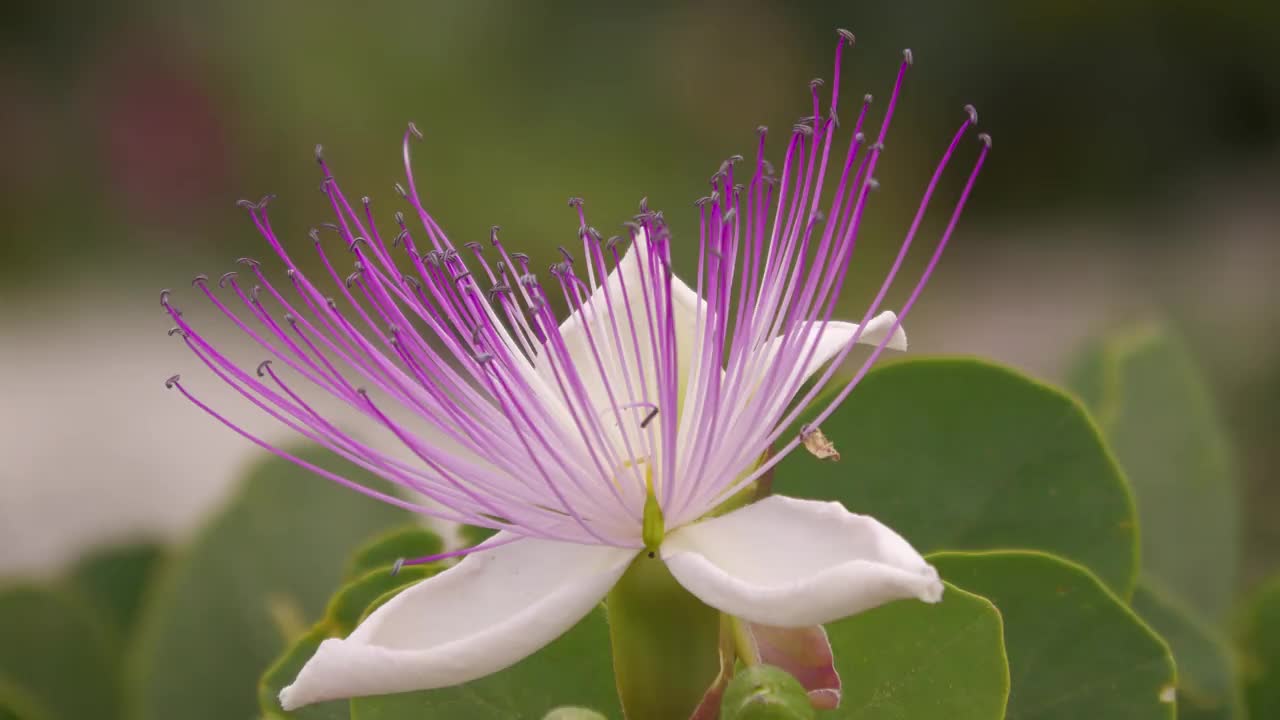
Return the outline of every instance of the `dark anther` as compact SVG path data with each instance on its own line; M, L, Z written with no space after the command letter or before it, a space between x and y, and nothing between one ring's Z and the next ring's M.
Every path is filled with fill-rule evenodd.
M554 276L558 276L565 271L565 263L558 262L556 263L551 263L548 267L548 272Z
M297 276L297 272L296 268L291 268L286 269L286 274L289 279L296 282Z
M220 278L218 282L218 286L225 289L227 281L235 278L239 274L235 271L230 271L223 274Z
M483 333L483 328L481 325L477 325L473 328L472 335L472 343L477 345L481 342Z
M259 209L258 204L246 199L241 199L236 202L236 206L252 211Z
M839 128L840 124L839 118L835 107L831 107L829 111L829 121L832 126Z
M659 413L659 408L655 407L640 421L640 428L646 428Z
M875 178L868 178L865 183L867 187L871 190L878 190L880 186L879 181Z
M296 324L297 320L295 316L291 313L285 313L282 318L288 323L296 328Z
M180 374L176 374L165 380L165 386L167 389L171 389L180 382Z
M574 262L574 258L572 254L563 246L559 246L558 249L561 254L564 258L566 262L571 264ZM594 231L594 228L588 228L589 231ZM598 231L594 234L598 236Z
M588 234L591 239L598 243L602 241L603 237L601 233L597 229L590 225L587 229Z
M712 204L719 203L721 199L721 196L718 190L712 192L709 196L709 200Z
M772 187L776 187L779 183L779 179L775 176L771 175L767 175L762 177L762 181L766 184Z
M511 289L508 285L499 283L493 286L488 291L488 295L491 302L495 301L501 295L510 293Z
M422 290L422 285L420 280L415 277L411 275L406 274L401 277L402 282L409 284L413 286L418 290Z
M810 224L815 224L824 222L826 218L825 213L820 209L814 209L810 215L809 220Z
M727 178L728 164L722 163L719 169L710 177L709 182L713 187L723 180Z
M408 122L408 131L420 140L423 139L423 135L413 122Z
M208 276L204 274L197 274L193 279L191 283L193 287L201 285L209 280Z
M633 221L625 221L621 224L628 228L637 233L642 231L643 227L637 222Z
M814 131L812 127L802 123L793 124L793 131L806 136L812 136Z
M518 280L521 284L527 287L531 287L537 285L537 278L535 274L531 273L527 273L520 276Z
M573 207L581 208L584 204L584 200L579 197L570 197L568 200L568 206Z
M507 271L507 267L504 261L499 260L495 263L495 267L496 273L500 276L505 277Z
M911 65L914 63L912 50L908 48L903 50L903 56L904 60L907 65Z
M464 247L469 249L478 254L482 252L482 246L479 242L472 241L464 243Z
M762 162L763 167L767 175L776 175L776 171L774 166L771 162L766 159L765 158Z
M257 367L256 373L258 377L264 377L267 371L266 369L271 365L272 361L269 359L261 361Z
M448 262L457 259L459 254L456 249L450 248L443 251L443 261Z
M986 133L980 133L978 136L979 141L980 141L985 145L987 149L990 149L992 144L992 140L990 135Z
M722 222L726 224L733 222L736 218L737 212L736 208L729 208L723 215Z
M407 190L401 184L397 182L394 186L395 191L403 198L407 199L408 195Z
M969 116L969 120L971 124L976 125L978 124L978 115L975 107L971 104L966 104L963 108Z
M395 576L399 574L405 563L405 558L398 558L393 564L390 572L391 576Z
M858 131L853 138L855 143L860 144L864 143L866 141L866 137L864 133Z
M342 230L337 224L330 222L322 222L317 225L318 228L332 231L339 234L342 234Z
M837 29L838 34L850 47L854 46L856 39L853 33L846 29Z
M347 247L350 252L355 252L357 244L368 244L366 238L359 236L354 236L352 240Z
M738 183L740 184L735 184L732 188L733 194L734 192L735 197L741 194L742 191L745 190L745 185Z
M456 284L460 284L464 280L471 277L470 271L464 271L452 279Z
M252 267L257 267L261 264L257 260L249 257L242 257L237 259L237 263L245 265Z
M336 300L332 297L327 297L326 300L327 305L332 309L335 310L337 309L337 304Z
M259 297L262 287L256 284L252 289L250 293L250 298L252 303L259 303Z
M161 290L160 295L160 303L166 310L169 306L169 298L172 292L171 290L166 288Z
M320 245L322 241L321 240L318 229L312 227L308 233L310 237L316 245Z
M405 223L405 217L403 211L396 211L393 216L394 220L399 226L403 227Z
M706 197L701 197L694 201L694 206L701 208L712 199L708 196Z
M367 196L363 196L361 200L366 209L370 206L371 202L370 196L365 195Z
M640 212L645 213L649 213L649 200L647 196L641 198L639 204L639 208Z
M744 157L740 154L734 154L729 157L726 161L731 166L735 164L744 160Z
M482 365L486 364L494 359L493 354L488 352L483 352L475 355L474 359L477 363Z
M272 200L276 199L277 195L273 193L262 196L258 203L258 209L265 209Z
M768 127L764 125L761 125L756 127L756 133L761 136L766 135L768 131Z
M408 238L410 233L407 229L404 229L393 238L392 243L392 247L398 247L400 243L404 241Z
M353 263L354 270L358 271L363 272L365 268L363 263L358 260Z
M528 262L529 256L522 252L514 252L510 253L510 257L514 259L519 261Z
M432 265L437 268L441 267L443 254L440 250L431 250L426 254L425 259Z
M659 224L660 225L665 223L664 211L659 210L653 213L652 218L655 224Z
M809 82L809 86L811 90L815 90L818 88L823 86L826 82L821 78L814 78Z
M176 334L181 335L185 339L187 336L185 332L181 327L176 326L167 331L167 336L171 337Z
M492 225L490 231L490 239L492 244L497 245L499 241L498 238L498 234L501 229L499 225Z
M617 235L613 235L608 238L605 242L605 247L611 249L624 240L622 237Z
M315 158L318 163L324 163L323 152L323 146L320 144L316 144L314 150L314 154Z
M873 101L873 96L870 92L864 95L863 100L864 104L870 105Z
M883 152L885 150L885 146L883 142L878 141L870 146L869 149L873 151Z

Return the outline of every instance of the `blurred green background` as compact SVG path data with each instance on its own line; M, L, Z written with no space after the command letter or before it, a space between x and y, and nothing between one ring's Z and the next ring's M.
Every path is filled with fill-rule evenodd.
M400 135L410 119L427 135L414 152L422 196L456 242L485 239L492 224L502 224L507 244L548 262L577 229L565 198L583 196L592 222L608 234L646 195L677 234L677 271L691 273L696 243L694 200L723 157L752 152L757 124L783 129L808 112L808 78L829 75L836 27L850 27L860 39L846 66L845 97L887 96L902 47L913 47L916 61L894 126L846 314L857 313L901 237L932 166L968 102L976 105L996 148L941 270L908 323L915 351L981 355L1059 382L1087 342L1113 329L1158 320L1178 329L1205 375L1240 468L1244 504L1241 591L1280 567L1280 447L1274 442L1280 409L1280 104L1280 4L1258 0L1118 0L1111 2L739 2L649 3L386 2L363 8L332 2L13 2L0 8L0 459L0 574L52 575L93 545L139 538L183 538L224 495L251 448L162 390L168 374L188 371L208 393L216 386L166 331L156 294L170 285L194 317L212 319L185 287L192 274L229 271L238 255L268 255L235 201L277 192L271 216L284 237L308 251L307 227L329 219L311 149L319 142L349 196L372 195L377 208L399 207Z

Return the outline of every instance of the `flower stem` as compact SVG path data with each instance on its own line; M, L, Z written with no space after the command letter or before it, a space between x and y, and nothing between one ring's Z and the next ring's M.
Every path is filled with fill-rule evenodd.
M667 720L690 717L719 672L719 646L720 620L718 611L705 605L677 583L661 560L641 552L606 599L616 682L625 717L629 720Z

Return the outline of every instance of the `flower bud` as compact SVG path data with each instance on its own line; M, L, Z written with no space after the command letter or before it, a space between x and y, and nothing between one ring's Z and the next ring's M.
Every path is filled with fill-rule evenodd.
M768 665L759 664L747 668L734 676L724 695L721 706L721 720L813 720L815 713L805 689L794 677L779 668Z

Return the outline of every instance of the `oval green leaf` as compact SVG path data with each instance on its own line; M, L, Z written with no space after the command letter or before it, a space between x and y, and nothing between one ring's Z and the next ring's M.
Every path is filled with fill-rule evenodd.
M508 669L460 686L419 692L351 700L351 720L421 720L425 718L447 718L451 720L511 720L515 718L538 719L555 708L567 705L594 708L608 717L622 717L613 678L608 628L603 607L598 607L578 624L545 648Z
M389 569L398 560L419 558L435 555L443 551L444 543L438 534L420 526L415 525L393 530L376 538L357 550L347 567L346 580L352 580L374 569Z
M1009 720L1171 720L1175 717L1176 677L1173 660L1167 645L1091 573L1079 565L1044 553L1021 551L978 553L939 553L928 557L946 580L989 599L1002 614L1012 684L1007 713Z
M270 458L254 467L231 502L204 527L187 549L171 562L146 610L132 667L136 696L132 699L133 715L141 720L223 720L257 715L256 682L270 663L321 614L334 588L340 584L347 558L367 537L411 521L409 513L358 495L284 461ZM339 469L357 481L376 484L375 479L345 467ZM328 456L315 451L300 453L307 460L327 464Z
M825 626L843 684L843 695L839 709L821 714L822 718L844 718L860 720L999 720L1003 718L1010 687L1000 613L985 599L948 584L941 603L934 605L902 600Z
M164 555L164 549L156 543L136 543L102 549L87 556L76 563L70 573L70 585L102 614L103 618L119 631L120 637L126 637L132 632L144 597Z
M1242 657L1242 683L1249 716L1255 720L1280 717L1280 576L1275 576L1253 594L1239 620L1235 635Z
M113 719L121 717L118 666L118 638L94 610L79 598L67 593L33 586L14 586L0 592L0 688L10 688L3 703L15 715L23 718L43 714L51 720Z
M1054 553L1086 566L1125 598L1133 591L1137 562L1137 535L1133 501L1119 470L1080 404L1065 394L1008 369L971 359L918 359L875 368L821 428L842 456L840 462L822 461L799 449L776 467L774 486L779 493L808 498L838 500L852 511L870 514L901 533L920 551L1026 548Z
M1157 589L1144 579L1140 582L1132 602L1133 609L1157 632L1167 641L1172 651L1178 670L1177 688L1178 716L1179 720L1243 720L1245 713L1235 674L1235 665L1230 648L1214 629L1195 619L1191 612L1180 605L1165 592Z
M1240 520L1238 481L1234 459L1206 383L1186 347L1168 332L1152 326L1111 339L1083 354L1072 373L1070 383L1090 407L1133 488L1141 520L1142 572L1204 619L1216 624L1224 619L1233 604L1238 577Z

